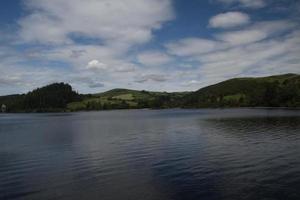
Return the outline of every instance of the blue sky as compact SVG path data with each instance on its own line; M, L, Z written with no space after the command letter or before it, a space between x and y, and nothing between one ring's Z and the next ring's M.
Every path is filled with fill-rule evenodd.
M186 91L195 90L208 85L234 77L257 76L300 72L300 2L296 0L161 0L91 0L87 1L77 0L2 0L0 9L0 95L26 92L34 88L55 82L68 82L78 91L82 93L100 92L114 88L126 88L165 91Z

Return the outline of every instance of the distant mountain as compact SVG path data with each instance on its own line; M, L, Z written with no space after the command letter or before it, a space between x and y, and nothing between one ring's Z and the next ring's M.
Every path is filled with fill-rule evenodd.
M232 79L209 86L187 95L182 100L182 107L198 108L207 107L280 107L300 107L300 75L294 74L286 74L259 78L238 78Z
M236 78L221 82L217 84L206 87L194 92L174 92L176 93L143 91L124 89L115 89L102 93L85 95L81 95L72 90L70 85L63 83L56 83L40 88L34 90L26 94L4 96L0 97L0 105L5 104L7 112L52 112L69 111L92 110L130 109L151 108L202 108L225 107L300 107L300 75L294 74L286 74L259 78Z

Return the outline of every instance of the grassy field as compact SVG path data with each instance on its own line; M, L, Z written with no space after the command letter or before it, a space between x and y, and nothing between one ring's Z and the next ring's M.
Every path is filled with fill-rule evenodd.
M67 108L69 111L88 110L96 110L117 109L124 109L147 108L167 108L173 106L177 99L183 97L187 92L181 93L154 92L146 91L142 91L123 89L115 89L106 92L95 94L89 97L86 97L83 101L77 102L73 102L68 104Z
M115 89L101 93L84 95L74 92L69 84L61 83L56 83L40 88L34 90L25 94L4 96L0 97L0 105L5 105L8 112L52 112L73 111L96 110L127 109L152 108L152 109L175 108L193 108L238 107L300 107L300 75L294 74L286 74L282 75L257 78L235 78L202 88L194 92L176 92L172 93L164 92L157 92L132 90L128 89Z

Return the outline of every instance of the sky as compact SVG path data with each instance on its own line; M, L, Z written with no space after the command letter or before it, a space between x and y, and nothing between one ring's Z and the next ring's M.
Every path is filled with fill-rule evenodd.
M300 0L84 0L1 0L0 5L0 95L20 93L25 93L35 88L56 82L65 82L71 84L75 90L81 93L96 93L115 88L125 88L158 91L190 91L231 78L255 76L255 77L289 73L300 73Z

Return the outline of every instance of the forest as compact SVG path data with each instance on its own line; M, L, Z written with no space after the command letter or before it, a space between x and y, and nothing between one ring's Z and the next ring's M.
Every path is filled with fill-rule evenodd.
M178 108L215 108L238 107L300 107L300 75L294 74L286 74L281 75L257 78L235 78L202 88L194 92L172 92L174 93L162 92L143 91L124 89L114 89L106 92L95 94L77 94L68 83L55 83L34 90L25 94L2 96L0 98L0 105L5 105L5 112L58 112L100 110L125 109L139 109L146 108L155 109Z

